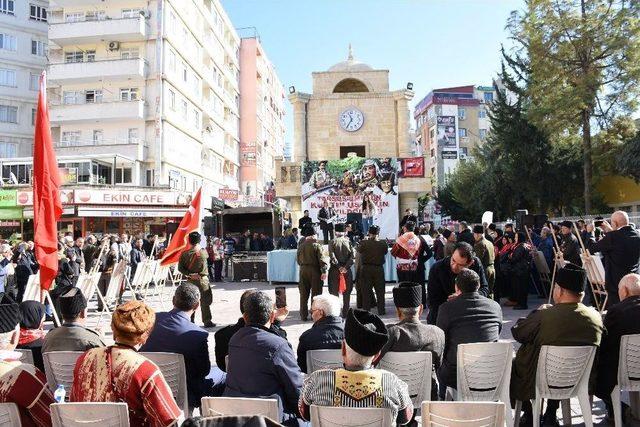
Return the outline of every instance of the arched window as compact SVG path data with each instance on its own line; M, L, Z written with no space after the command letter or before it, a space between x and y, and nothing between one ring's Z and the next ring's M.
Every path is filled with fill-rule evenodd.
M365 92L369 92L369 90L365 84L361 81L353 78L348 78L339 82L334 88L333 93L346 93Z

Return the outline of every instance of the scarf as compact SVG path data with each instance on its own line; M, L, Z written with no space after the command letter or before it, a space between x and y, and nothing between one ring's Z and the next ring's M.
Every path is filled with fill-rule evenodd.
M19 345L24 345L29 344L45 337L46 333L43 329L27 329L20 327Z
M412 260L420 248L420 241L418 237L412 232L407 232L397 238L396 243L406 251L409 255Z

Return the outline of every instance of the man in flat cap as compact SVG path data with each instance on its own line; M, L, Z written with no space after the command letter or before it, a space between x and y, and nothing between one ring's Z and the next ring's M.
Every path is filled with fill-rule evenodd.
M561 254L564 261L569 262L580 267L582 263L580 256L580 246L578 240L573 232L573 222L565 220L560 223L561 238L560 249Z
M212 321L211 307L212 301L212 293L208 278L207 252L200 247L201 236L199 232L195 231L188 234L189 249L181 254L178 264L178 270L187 278L188 282L197 286L200 291L200 306L204 328L212 328L216 326ZM195 314L193 314L191 320L194 320Z
M379 317L364 310L350 309L346 318L344 332L345 338L342 344L342 352L344 368L335 370L323 369L314 372L305 379L299 403L299 410L301 417L310 420L310 405L349 407L388 408L392 410L394 420L401 425L407 424L413 417L413 407L407 385L394 374L385 370L373 368L374 363L379 359L381 350L388 340L387 328Z
M20 319L20 313L18 304L2 304L0 308L0 403L13 403L17 405L23 426L29 426L46 427L51 426L51 418L49 406L55 402L52 393L48 388L45 375L32 365L23 364L19 361L22 354L14 351L19 341L20 329L19 325Z
M494 265L495 259L495 248L492 242L490 242L487 238L482 225L475 225L473 228L474 245L473 245L476 255L482 264L489 289L489 298L493 294L495 279L495 269Z
M339 296L341 292L340 287L341 276L343 276L345 284L345 288L342 292L343 304L342 313L342 317L345 317L350 305L350 297L353 287L353 282L351 268L354 262L354 250L349 239L345 234L345 224L336 224L335 229L335 233L336 237L330 241L328 247L330 266L328 274L328 282L329 292L333 295Z
M357 250L360 257L360 266L358 274L357 293L358 306L361 306L364 310L369 311L373 305L372 296L372 287L375 291L375 295L377 302L378 315L385 314L385 281L384 266L388 250L388 246L386 242L378 240L379 227L374 225L369 228L369 234L367 238L360 243Z
M91 348L100 347L104 347L105 344L97 332L85 327L87 315L87 302L80 289L76 287L73 287L59 297L59 302L63 325L48 332L45 336L42 348L42 353L57 351L85 351Z
M388 352L398 352L431 351L433 366L436 369L440 367L445 344L445 334L438 326L424 324L419 320L423 311L422 298L422 286L411 282L402 282L393 289L393 297L399 323L387 326L389 338L381 352L382 357ZM435 370L432 376L432 398L437 401L437 388L435 382Z
M328 266L324 258L322 246L317 242L315 230L312 224L305 224L302 229L302 234L304 239L299 245L297 251L297 262L300 267L299 282L300 304L300 316L303 321L308 320L308 309L309 299L321 294L324 280L326 279Z
M539 353L542 345L567 346L599 346L604 327L601 316L596 310L582 304L587 278L585 270L568 262L564 267L557 271L553 291L554 305L543 305L525 318L521 318L512 328L512 334L515 340L522 344L517 353L512 366L511 385L511 398L523 401L524 420L531 422L532 411L530 400L535 398L535 382ZM549 400L543 421L554 423L559 402Z

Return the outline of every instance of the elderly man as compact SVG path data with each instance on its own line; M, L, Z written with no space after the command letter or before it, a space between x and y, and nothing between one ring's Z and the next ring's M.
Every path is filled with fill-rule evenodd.
M436 325L443 331L446 338L443 362L438 372L438 376L440 384L440 397L444 398L446 387L457 388L457 349L459 344L482 342L494 342L498 340L502 326L502 311L498 303L479 293L480 277L476 272L467 268L463 268L455 279L455 295L439 307Z
M322 246L317 242L315 231L312 225L306 224L302 230L302 235L306 238L299 245L297 251L297 262L300 267L299 282L300 304L300 314L301 320L306 321L308 318L308 307L309 295L312 298L322 293L323 282L327 276L327 269L328 267L323 255Z
M389 338L381 352L382 357L388 352L431 351L433 365L436 370L440 367L445 343L444 333L438 326L423 324L419 319L423 311L422 300L422 287L417 284L409 282L403 282L393 289L393 297L399 323L387 326ZM432 399L437 400L437 389L435 385L435 375L433 375Z
M623 277L620 282L618 292L620 303L613 306L608 310L604 319L604 326L607 332L603 335L599 353L597 382L594 394L605 402L610 419L613 419L613 409L611 399L611 393L617 382L620 343L622 335L640 334L640 295L640 274L631 273Z
M379 359L381 349L389 339L385 325L379 317L363 310L350 309L345 322L345 338L342 344L342 352L344 368L335 370L323 369L314 372L306 378L299 404L300 414L308 421L311 405L325 406L387 408L392 410L394 420L401 425L407 424L412 419L413 407L407 385L391 372L373 368L373 363Z
M606 235L599 241L595 242L593 223L586 227L589 234L589 242L585 243L588 247L591 253L601 252L604 257L605 275L605 282L608 293L608 308L619 302L618 293L618 284L623 276L629 273L640 273L640 233L630 225L627 213L620 211L615 211L611 217L611 225L606 221L602 221L602 228Z
M15 403L20 413L21 422L23 426L51 427L51 418L49 406L55 402L52 394L47 385L45 375L32 365L27 365L20 362L21 354L14 351L18 344L20 332L20 313L18 304L0 305L0 403Z
M391 253L396 259L396 266L397 276L399 281L409 281L419 283L418 274L418 259L422 244L420 238L414 233L415 223L411 222L407 222L403 227L403 233L396 240L392 248Z
M60 310L63 322L62 326L51 330L45 336L42 348L42 353L57 351L85 351L92 348L105 346L105 344L97 332L85 327L87 316L87 302L79 288L73 287L61 295L59 299Z
M535 396L535 386L536 370L540 349L543 345L566 346L599 346L603 330L602 320L597 311L582 304L587 277L585 269L569 263L556 272L553 294L555 305L544 305L518 321L512 328L512 334L515 340L522 344L518 350L513 363L511 381L511 398L523 401L524 421L531 422L532 410L530 402ZM559 401L549 401L544 417L545 422L555 423Z
M229 341L229 364L227 368L226 386L224 396L231 397L247 397L256 398L263 397L277 398L283 414L281 421L286 425L298 425L296 410L302 384L302 374L297 364L293 351L286 340L268 331L276 316L273 300L264 292L256 291L246 296L244 303L244 318L246 326L240 329Z
M312 298L311 315L314 322L312 328L303 332L299 339L299 343L297 349L297 358L298 364L302 372L307 373L306 354L308 350L331 349L340 349L344 338L344 331L341 316L341 303L339 297L332 295L323 294Z
M350 297L353 287L353 281L351 269L354 263L354 250L349 239L345 235L345 224L335 224L335 238L329 242L328 249L330 265L328 273L328 286L330 294L338 296L342 293L343 303L342 316L345 317L350 305ZM341 275L345 285L344 289L340 289Z
M89 271L93 265L94 260L96 259L99 254L99 249L96 245L97 240L95 236L89 235L86 240L85 246L84 244L83 249L84 264L85 272L89 272Z
M72 247L76 255L75 261L78 265L78 271L85 271L85 262L83 254L83 250L85 242L84 238L78 237L75 241Z
M482 225L475 225L473 228L474 245L473 246L475 252L482 264L485 274L489 290L489 295L493 294L495 279L495 269L494 265L495 259L495 248L492 242L487 239Z
M455 278L463 269L467 268L473 270L478 276L480 281L479 294L483 296L488 296L489 290L482 265L480 260L476 257L471 245L465 242L461 242L456 244L453 254L435 263L430 269L427 290L427 303L429 310L427 317L427 322L431 324L436 324L439 307L449 300L455 297Z
M211 368L208 346L208 332L190 321L191 315L198 310L200 303L200 291L194 284L184 283L176 289L173 299L173 310L156 314L156 321L150 336L140 350L144 352L166 352L182 354L184 358L186 372L187 390L190 407L200 407L201 397L211 395L212 382L206 378Z
M459 231L457 237L457 241L460 242L465 242L473 246L475 242L475 240L472 232L469 228L468 224L464 221L463 221L458 224Z

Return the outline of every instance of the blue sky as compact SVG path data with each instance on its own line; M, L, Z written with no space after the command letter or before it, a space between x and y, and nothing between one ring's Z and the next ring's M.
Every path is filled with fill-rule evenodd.
M407 82L413 82L415 94L412 107L433 88L473 84L489 85L500 67L500 43L508 43L508 34L504 27L511 11L522 8L522 0L222 0L222 4L236 28L255 26L268 56L275 65L280 79L286 89L293 84L298 91L311 92L311 72L324 70L347 57L349 42L353 45L355 59L377 68L390 70L390 86L392 90L404 88ZM290 105L287 101L287 142L291 142L293 137Z

